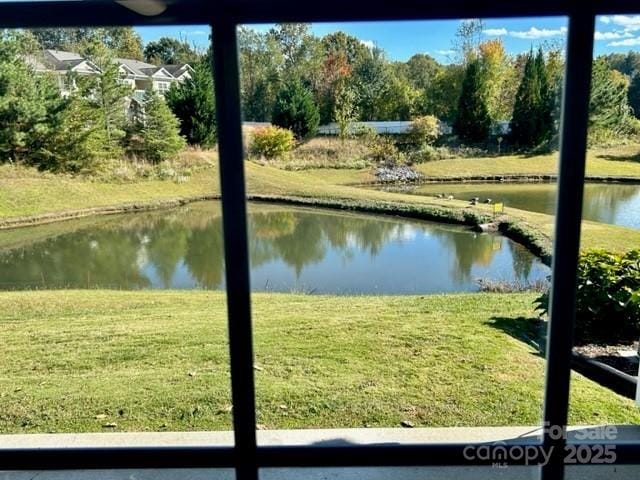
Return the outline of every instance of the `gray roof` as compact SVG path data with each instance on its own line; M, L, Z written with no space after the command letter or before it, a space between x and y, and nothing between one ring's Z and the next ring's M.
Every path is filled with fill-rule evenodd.
M97 70L97 67L77 53L65 51L48 49L43 51L38 55L32 55L24 58L37 70L45 70L68 71L81 64L88 61L88 70ZM178 77L191 68L188 64L164 65L157 66L152 64L137 60L124 58L116 58L115 61L119 64L123 65L132 72L137 77L149 77L164 69L167 73L169 78L174 76Z
M160 66L170 73L173 77L178 77L186 71L191 69L190 65L184 63L182 64L164 64Z
M156 66L148 63L132 59L116 58L115 61L125 66L132 71L137 75L142 76L147 76L149 75L148 71L157 69Z
M72 61L77 60L84 60L84 58L77 53L57 50L52 50L50 49L45 51L50 54L54 59L60 62Z
M163 68L163 66L158 66L137 60L121 58L114 59L119 63L125 66L135 73L136 76L144 76L144 77L153 75L157 72Z
M88 61L77 53L50 49L43 51L38 60L43 66L48 67L45 69L52 69L56 71L68 71L81 64L82 64ZM89 70L97 70L94 64L90 64Z

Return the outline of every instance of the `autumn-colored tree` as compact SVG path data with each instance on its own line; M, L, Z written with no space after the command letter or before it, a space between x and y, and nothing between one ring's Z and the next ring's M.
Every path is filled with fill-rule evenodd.
M508 73L510 67L502 40L497 39L484 42L479 45L479 56L481 60L482 74L482 88L489 115L493 122L509 118L512 110L503 102L504 98L501 95L505 88L505 81L509 78Z

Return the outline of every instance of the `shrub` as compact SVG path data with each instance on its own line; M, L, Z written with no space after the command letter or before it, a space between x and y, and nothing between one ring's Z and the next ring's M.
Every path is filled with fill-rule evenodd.
M418 149L407 152L407 162L411 164L418 164L430 161L439 160L452 157L446 147L433 147L435 146L425 144Z
M640 250L634 250L622 255L600 250L593 250L582 255L579 262L577 284L575 338L577 343L605 343L612 344L634 342L640 333ZM549 306L549 295L546 293L537 299L538 309L546 313Z
M439 126L438 119L434 116L428 115L415 118L412 122L408 135L408 141L416 146L429 145L433 143L437 138L439 134Z
M256 129L253 135L251 146L251 153L258 156L263 156L267 158L274 158L279 157L292 150L294 143L294 135L290 130L275 126L271 126L259 129Z
M371 151L371 157L374 162L390 165L397 165L401 159L401 154L392 139L387 136L376 136L370 145Z

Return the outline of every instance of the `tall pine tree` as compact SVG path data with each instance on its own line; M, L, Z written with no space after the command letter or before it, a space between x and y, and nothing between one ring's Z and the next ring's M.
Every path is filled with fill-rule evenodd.
M275 125L292 130L297 139L302 139L312 135L316 132L320 119L319 110L309 89L304 86L300 80L296 79L284 85L277 95L272 117L272 121Z
M180 132L186 139L189 144L207 147L214 145L216 141L216 113L213 80L209 60L205 57L196 65L192 77L179 84L174 84L165 95L165 99L170 108L180 121Z
M156 93L152 91L148 91L145 95L144 110L144 122L140 134L145 158L153 162L159 162L170 159L183 149L186 143L184 139L179 133L179 121L161 97Z
M465 75L462 85L462 89L458 105L458 112L454 126L456 132L463 141L474 143L482 142L486 139L490 132L491 122L482 85L482 74L480 60L474 59L467 64Z
M20 39L13 35L0 39L0 162L21 162L33 164L46 169L46 163L50 157L48 141L58 128L60 117L66 106L66 100L60 97L57 87L53 78L47 75L36 75L32 67L23 60Z
M603 58L598 58L593 63L589 109L589 123L590 135L598 137L623 133L627 129L631 111L628 102L629 81L623 74L616 70L611 69Z
M527 55L522 78L516 96L511 123L511 138L515 145L527 148L536 146L550 139L553 129L553 93L545 64L543 51L539 50L535 57L531 50Z

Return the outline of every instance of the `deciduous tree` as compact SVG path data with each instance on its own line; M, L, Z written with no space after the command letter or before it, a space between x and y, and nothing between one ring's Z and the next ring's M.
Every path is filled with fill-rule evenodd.
M167 37L161 37L160 39L148 43L144 49L144 57L145 61L156 64L180 64L184 63L193 64L199 60L200 56L187 42L173 38Z

